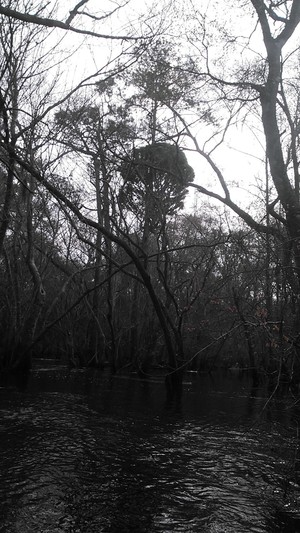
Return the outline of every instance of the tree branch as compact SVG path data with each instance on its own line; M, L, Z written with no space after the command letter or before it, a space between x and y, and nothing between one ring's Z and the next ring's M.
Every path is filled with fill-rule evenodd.
M216 193L207 189L200 185L192 183L189 183L188 185L195 188L200 192L205 195L216 199L228 207L234 212L243 220L247 223L246 224L257 232L267 234L267 233L272 234L278 236L279 234L278 230L272 227L268 227L255 221L250 215L236 204L228 197L223 197Z
M70 12L70 14L67 20L66 19L66 24L69 25L70 25L71 21L75 18L78 13L78 9L88 2L90 0L81 0Z
M38 16L20 12L0 5L0 15L2 15L25 22L43 26L45 27L63 29L61 30L69 31L83 35L106 39L122 40L123 41L129 40L136 41L142 38L140 37L132 37L124 35L119 36L115 35L103 34L87 30L76 28L68 23L75 17L70 16L67 21L68 22L63 22L56 19L41 17Z

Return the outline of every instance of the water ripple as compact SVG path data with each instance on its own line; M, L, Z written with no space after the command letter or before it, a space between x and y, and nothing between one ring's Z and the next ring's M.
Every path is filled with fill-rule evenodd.
M299 486L288 479L295 443L273 427L249 429L249 425L232 426L198 418L178 416L173 418L163 413L131 412L132 400L128 395L127 413L124 407L124 398L129 393L124 379L113 394L109 388L110 409L102 407L107 399L95 395L45 391L29 396L8 394L0 411L0 529L1 533L124 533L128 532L147 533L189 532L218 533L297 533L295 524L299 517L295 512L299 497ZM140 390L131 391L138 396Z

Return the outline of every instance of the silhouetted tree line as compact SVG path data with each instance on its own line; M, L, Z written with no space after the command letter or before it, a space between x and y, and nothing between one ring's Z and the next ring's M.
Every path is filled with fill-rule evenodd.
M177 387L184 369L212 369L217 366L248 368L299 380L299 229L300 225L298 158L299 140L297 82L286 84L282 51L298 27L300 10L298 2L269 2L249 0L249 8L261 28L267 68L257 65L225 68L221 57L210 63L209 49L216 43L207 29L207 20L189 11L190 36L184 52L164 33L163 18L145 18L144 35L130 27L127 35L108 35L87 26L92 19L100 24L114 16L115 9L100 17L78 6L62 21L42 3L37 13L34 3L10 0L0 8L1 79L0 96L1 141L0 146L0 367L2 371L30 369L34 357L53 357L72 366L111 367L113 372L126 369L148 374L154 366L168 369L172 387ZM214 160L214 152L223 145L231 125L246 122L251 111L255 124L262 124L266 148L263 163L266 176L256 204L244 209L233 200L221 163ZM60 78L62 68L80 48L70 40L63 49L59 39L49 33L49 27L107 42L116 40L116 56L111 55L94 72L72 85L68 77ZM205 187L206 177L190 164L189 151L202 157L217 183L217 189ZM198 190L198 206L183 208L189 188ZM224 46L234 47L236 42L224 33ZM198 128L207 136L201 145L197 135ZM176 28L176 5L171 3ZM294 64L288 67L299 72Z

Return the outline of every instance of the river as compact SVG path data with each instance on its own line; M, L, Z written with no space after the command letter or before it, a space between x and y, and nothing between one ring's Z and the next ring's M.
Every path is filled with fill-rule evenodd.
M284 398L275 395L270 400L264 386L253 388L248 377L239 373L186 374L182 407L178 410L167 409L164 404L164 384L159 376L146 381L136 377L113 377L89 370L71 370L55 366L48 368L37 368L32 372L26 390L13 387L0 388L0 533L166 533L170 532L197 533L300 533L300 482L297 471L299 465L297 432L298 404L290 395Z

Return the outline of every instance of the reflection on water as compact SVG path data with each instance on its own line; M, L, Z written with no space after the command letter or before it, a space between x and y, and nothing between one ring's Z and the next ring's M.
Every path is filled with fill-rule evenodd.
M296 438L288 430L293 412L285 402L273 401L267 405L264 390L252 390L247 380L221 376L186 377L183 411L176 413L164 410L164 387L160 377L151 381L123 378L110 378L88 371L71 371L54 368L50 370L36 370L31 377L27 392L0 389L0 531L4 533L114 533L131 532L276 533L295 533L300 531L300 492L294 470L297 448Z

